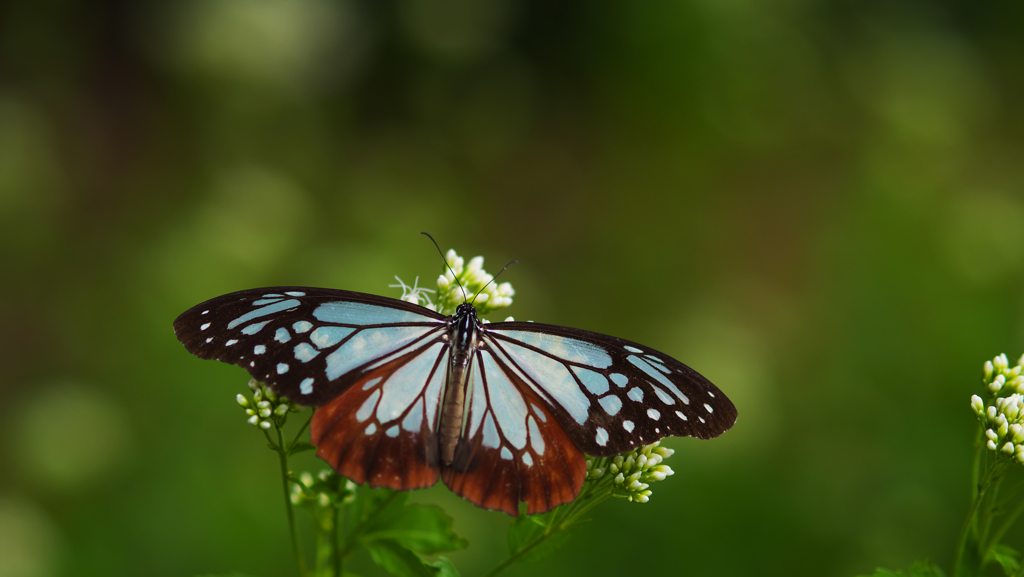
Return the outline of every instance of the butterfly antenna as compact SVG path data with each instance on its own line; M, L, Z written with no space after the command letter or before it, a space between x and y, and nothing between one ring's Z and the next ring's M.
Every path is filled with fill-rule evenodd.
M477 297L485 289L492 283L496 280L499 275L503 272L510 266L519 262L517 259L511 261L507 264L486 284L478 291L471 302L471 304L474 304Z
M445 264L448 269L452 274L455 280L462 290L464 297L464 302L466 302L465 297L467 294L467 292L452 269L447 260L436 241L429 233L425 232L420 232L429 238L434 244L442 258Z

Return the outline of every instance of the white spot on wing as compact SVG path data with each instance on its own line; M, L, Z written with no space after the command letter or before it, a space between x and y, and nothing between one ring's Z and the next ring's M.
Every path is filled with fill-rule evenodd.
M372 435L376 432L377 428L375 423L370 423L366 428L364 431L366 435Z
M279 374L283 374L287 373L289 369L289 365L285 363L278 363L277 368L276 367L278 375Z
M366 420L371 415L376 404L381 394L381 390L375 390L360 407L356 414L357 421L361 422Z
M302 334L309 331L313 327L312 323L304 320L300 320L293 323L292 327L294 331L298 334Z
M300 343L294 347L294 355L296 359L305 363L308 362L321 353L307 343Z
M713 409L710 405L706 404L704 404L704 408L710 413L713 413Z
M635 347L630 346L626 345L628 346L623 347L628 351L635 353L640 353L644 352L642 350Z
M263 327L267 325L270 321L263 321L261 322L255 323L248 325L241 330L242 333L248 335L253 335L260 331Z
M283 343L287 342L292 338L286 328L282 327L276 330L274 340Z
M675 411L675 414L679 417L685 421L689 420L688 419L685 414L684 414L680 411Z
M647 413L648 417L654 420L658 420L660 417L660 412L655 409L651 408L650 407L647 411Z
M399 433L399 425L395 425L387 429L385 433L388 437L393 438L397 437Z
M208 310L204 310L201 314L201 315L205 315L209 313L210 311Z
M634 423L630 420L625 420L623 423L623 428L628 432L632 432L634 429Z
M545 449L545 443L538 426L531 415L528 419L528 426L531 446L536 453L543 456Z
M595 395L601 395L605 393L609 390L609 384L608 379L601 374L591 370L580 367L573 366L572 370L579 378L588 391Z
M299 297L300 296L305 296L306 292L292 291L286 291L285 294L291 296Z
M262 345L256 345L254 348L254 354L259 355L261 355L265 353L266 349L265 345L260 344Z
M596 430L595 442L596 441L598 445L602 446L606 445L609 437L607 432L603 427L598 427Z
M310 394L313 390L314 378L310 377L306 377L300 384L300 393L304 395Z
M643 390L637 387L633 387L627 394L628 398L634 401L639 402L643 402L644 394Z
M231 339L225 342L225 346L232 346L232 345L237 343L238 341L234 339Z
M628 376L618 373L611 373L610 378L618 387L623 388L628 384Z
M514 457L510 450L506 447L502 447L500 454L501 458L505 460L510 460Z
M532 466L533 464L533 460L530 454L527 452L522 455L522 460L524 464L528 467Z
M211 323L206 323L200 326L201 330L207 330L211 325Z
M622 406L622 402L620 398L614 395L608 395L599 399L599 403L608 415L613 416L618 413Z
M483 433L482 445L487 448L498 448L500 442L497 430L492 417L489 413L484 420L482 435Z
M208 344L212 342L214 339L214 337L208 337L205 342Z

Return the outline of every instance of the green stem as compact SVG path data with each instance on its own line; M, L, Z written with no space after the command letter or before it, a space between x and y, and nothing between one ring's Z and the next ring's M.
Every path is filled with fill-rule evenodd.
M289 453L297 445L302 434L307 429L311 422L313 416L311 412L310 416L299 430L296 435L292 441L288 446Z
M501 563L488 572L484 577L493 577L506 569L532 550L544 543L547 539L559 532L566 529L576 521L579 517L610 496L610 492L592 497L598 487L604 484L599 482L591 485L575 500L565 508L564 512L556 512L551 518L543 533L529 544L507 558Z
M982 525L982 529L978 540L979 546L987 541L993 520L998 511L998 497L1004 477L1000 476L996 481L992 489L988 495L988 505L981 509L981 516L984 521ZM983 565L985 556L983 554L981 557Z
M952 568L952 573L953 577L960 577L964 550L971 530L975 525L978 509L987 493L990 484L999 469L998 462L993 462L988 468L985 475L979 485L976 485L976 494L973 500L960 534Z
M992 537L985 546L982 556L983 559L987 557L990 550L1001 541L1002 537L1024 511L1024 501L1021 501L1009 515L1000 526ZM1024 564L1021 569L1024 570Z
M278 442L275 450L278 452L281 471L283 490L291 540L298 570L300 577L305 577L307 573L305 563L300 546L295 521L294 511L290 497L289 487L288 464L288 456L287 451L284 447L284 443L283 434L280 426L275 423L275 427L277 432Z

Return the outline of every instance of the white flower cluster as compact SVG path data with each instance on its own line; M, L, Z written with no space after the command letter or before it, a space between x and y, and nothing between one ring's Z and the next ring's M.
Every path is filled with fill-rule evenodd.
M594 458L587 460L588 479L595 480L602 478L606 474L614 475L612 482L614 487L613 496L627 499L632 502L647 503L652 493L649 487L650 483L661 481L674 474L671 468L661 463L675 452L671 449L660 446L660 441L641 447L623 455L615 456L606 467L596 467Z
M1024 356L1019 359L1017 365L1013 367L1008 367L1008 360L1005 354L1001 354L992 360L985 363L983 369L985 382L988 389L992 394L1005 394L1010 391L1024 394L1024 379L1021 375L1024 366Z
M484 260L482 256L476 256L467 263L452 249L447 252L445 256L448 267L443 275L438 278L438 311L444 314L452 314L462 302L472 302L481 315L510 306L515 292L511 284L507 282L499 284L492 283L494 277L483 269Z
M273 390L254 379L250 379L247 386L254 393L251 400L242 394L236 395L236 401L244 408L248 417L247 422L264 430L268 430L273 427L273 419L277 418L279 426L283 424L289 411L299 411L303 409L284 397L276 394Z
M989 450L1011 457L1024 464L1024 393L1024 378L1020 375L1024 369L1024 355L1014 367L1009 367L1006 355L1001 354L992 360L986 362L983 368L984 376L983 381L992 403L989 407L979 395L971 396L971 407L984 428L985 441Z

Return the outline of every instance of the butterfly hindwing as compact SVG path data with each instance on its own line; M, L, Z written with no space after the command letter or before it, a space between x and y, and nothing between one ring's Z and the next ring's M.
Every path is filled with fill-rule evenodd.
M490 351L482 350L475 353L467 386L467 410L462 435L456 448L453 463L443 468L442 477L449 489L479 506L517 515L519 501L526 501L528 514L543 512L570 501L578 494L586 474L585 459L535 393Z
M429 487L436 483L439 473L438 443L436 433L444 381L450 354L448 345L437 339L365 373L362 378L330 402L317 408L310 426L311 441L317 448L317 455L326 461L339 473L360 484L368 482L371 487L386 487L403 490Z
M444 317L426 308L399 300L348 291L302 287L272 287L235 292L201 303L179 316L174 323L175 333L189 351L202 358L219 360L243 367L256 379L269 385L277 392L302 405L321 405L330 401L388 357L398 357L406 348L436 337L445 328Z
M630 341L577 329L533 323L508 322L486 325L485 332L488 344L546 401L568 435L581 450L593 456L609 456L621 453L668 436L690 436L705 439L717 436L732 426L736 418L736 408L721 391L697 372L669 356Z

